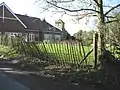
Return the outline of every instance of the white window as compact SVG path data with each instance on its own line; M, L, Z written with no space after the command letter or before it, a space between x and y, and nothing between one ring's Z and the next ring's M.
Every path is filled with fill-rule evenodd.
M30 42L35 41L35 34L31 33L29 33L29 40Z
M12 36L13 37L18 36L22 36L22 33L10 32L6 32L4 33L10 37Z
M61 36L59 35L55 35L55 41L60 41L61 40Z
M51 40L52 38L52 34L44 34L44 40Z

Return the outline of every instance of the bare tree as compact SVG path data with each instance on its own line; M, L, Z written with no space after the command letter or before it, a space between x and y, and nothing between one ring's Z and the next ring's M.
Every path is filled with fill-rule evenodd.
M97 16L98 20L98 24L99 40L99 44L100 44L99 46L101 47L99 47L101 54L105 47L105 25L106 21L105 23L106 18L111 18L111 16L109 16L109 13L115 9L116 8L120 6L120 4L119 4L115 6L107 6L103 5L103 0L37 0L39 1L35 1L39 4L40 8L42 8L42 12L45 11L51 10L53 12L58 12L63 14L72 15L70 16L75 16L79 19L81 19L85 17L90 17ZM104 13L103 8L104 7L109 7L110 9Z

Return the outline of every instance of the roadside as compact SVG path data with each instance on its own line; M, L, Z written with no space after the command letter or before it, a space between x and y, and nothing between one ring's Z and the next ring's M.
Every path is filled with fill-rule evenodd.
M77 83L71 83L68 77L67 77L63 75L55 75L55 76L47 74L45 75L41 75L42 71L39 71L39 72L36 70L24 70L14 64L7 63L3 63L1 64L0 62L0 71L4 72L4 74L5 74L9 77L15 80L21 84L25 86L30 88L30 90L115 90L111 88L108 88L110 89L103 87L105 86L98 85L94 85L88 82L84 82L80 81L83 82L79 84Z
M25 86L30 88L30 90L89 90L87 89L92 90L96 90L95 88L89 85L87 86L85 86L81 84L82 85L73 84L69 82L68 78L67 78L63 76L58 76L54 77L49 75L45 76L43 76L37 75L37 73L32 71L20 70L20 68L14 68L16 67L10 64L4 64L6 63L0 65L0 70L4 72L4 74L5 74L11 78L17 81Z
M6 67L7 69L5 70L4 70L4 74L5 74L11 78L26 86L30 88L30 90L79 90L79 87L77 86L75 86L65 80L64 80L61 78L56 79L56 78L41 76L33 74L33 72L30 72L18 70L13 69L15 70L7 70L9 67ZM4 66L4 69L6 68Z
M0 73L0 90L31 90L29 88L23 85L12 79L6 75L1 72Z

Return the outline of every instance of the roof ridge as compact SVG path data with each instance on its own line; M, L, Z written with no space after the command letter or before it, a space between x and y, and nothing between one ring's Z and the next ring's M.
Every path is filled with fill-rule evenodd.
M40 18L32 16L25 15L14 13L17 15L28 17L39 19L42 20Z

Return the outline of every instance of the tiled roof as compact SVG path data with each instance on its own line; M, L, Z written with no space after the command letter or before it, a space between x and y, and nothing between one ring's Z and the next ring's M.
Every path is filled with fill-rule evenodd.
M1 3L0 6L0 29L1 31L4 27L4 30L9 31L28 31L26 30L35 31L39 31L39 30L43 32L45 31L46 32L59 33L63 32L61 30L57 28L45 21L46 20L41 21L40 18L33 17L25 15L15 14L5 3ZM4 11L4 16L3 13L3 9ZM4 17L4 21L3 19Z
M27 26L27 29L34 30L40 30L42 26L42 22L39 18L33 17L32 17L25 15L16 14L16 16L18 16L23 23Z
M43 20L42 23L45 31L52 31L62 33L60 32L63 32L49 23L45 21L47 20Z

